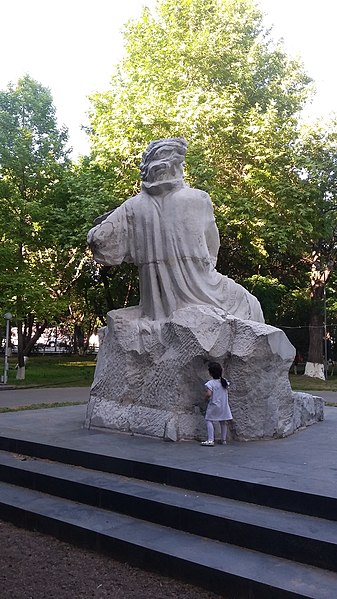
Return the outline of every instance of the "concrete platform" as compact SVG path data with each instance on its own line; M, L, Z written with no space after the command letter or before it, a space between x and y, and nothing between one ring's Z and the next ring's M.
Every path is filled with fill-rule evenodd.
M326 408L326 420L284 439L244 443L232 442L225 446L203 447L195 441L172 443L150 438L83 428L86 405L0 413L0 510L2 519L55 536L65 541L91 547L143 568L156 570L167 576L179 577L234 599L332 599L337 587L337 487L336 483L337 431L337 408Z
M65 448L88 451L101 455L166 466L184 471L208 474L305 492L324 495L328 497L337 497L337 408L325 407L325 420L284 439L243 443L231 442L225 446L203 447L195 441L172 443L146 437L134 436L128 434L97 431L89 431L83 428L86 405L52 408L0 414L0 436L47 444Z

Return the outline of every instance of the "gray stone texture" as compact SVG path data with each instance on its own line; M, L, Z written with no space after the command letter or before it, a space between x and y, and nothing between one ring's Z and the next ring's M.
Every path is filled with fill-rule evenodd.
M294 357L294 348L281 330L262 323L241 320L225 314L222 310L209 306L192 306L174 312L170 320L159 322L139 317L139 307L108 312L108 326L101 330L101 345L87 413L86 425L90 426L159 437L169 440L198 439L205 437L204 414L205 410L204 383L209 377L207 370L208 361L217 361L224 365L224 374L230 382L229 399L233 415L230 437L240 440L267 439L289 435L299 428L323 419L323 401L308 394L292 392L288 377L288 371Z
M241 440L267 439L289 435L299 428L323 418L323 401L310 395L292 393L287 375L296 352L282 331L264 324L263 312L257 298L230 278L215 269L220 242L211 200L205 191L190 188L183 180L183 166L187 145L183 138L152 141L144 153L141 165L142 188L138 195L127 200L115 210L98 219L88 235L88 242L98 263L109 265L131 262L138 266L140 286L140 306L109 312L106 328L101 330L98 361L87 412L86 426L103 428L159 437L170 440L199 439L205 436L205 414L204 384L208 378L207 365L210 360L220 362L224 370L224 375L231 383L229 398L233 416L230 437Z

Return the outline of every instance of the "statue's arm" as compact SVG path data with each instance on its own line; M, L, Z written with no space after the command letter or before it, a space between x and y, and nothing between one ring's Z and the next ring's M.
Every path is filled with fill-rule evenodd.
M96 219L95 223L99 223L88 232L87 241L93 253L95 260L100 263L106 265L117 265L124 261L131 261L129 254L128 239L128 230L124 204L118 208Z
M99 224L103 222L105 220L114 212L116 208L114 208L108 212L98 217L94 220L94 227Z

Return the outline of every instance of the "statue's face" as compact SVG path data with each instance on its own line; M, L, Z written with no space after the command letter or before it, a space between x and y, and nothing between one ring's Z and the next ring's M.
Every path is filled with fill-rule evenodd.
M181 156L178 155L172 148L173 147L162 145L154 153L148 168L146 180L150 183L176 179L183 176L183 172Z

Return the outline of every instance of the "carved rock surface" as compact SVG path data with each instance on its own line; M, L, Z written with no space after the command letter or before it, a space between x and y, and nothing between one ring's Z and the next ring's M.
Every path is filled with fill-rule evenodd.
M87 411L86 426L160 437L168 440L195 439L205 438L206 430L204 419L205 406L204 395L204 383L209 378L207 367L209 361L218 361L223 365L225 377L230 381L229 400L233 416L230 435L237 440L267 439L289 435L298 429L323 419L323 399L303 393L292 392L287 374L296 352L282 330L261 323L240 320L215 307L195 305L176 311L169 320L154 321L139 317L139 307L108 312L108 325L100 331L100 347L95 375Z

